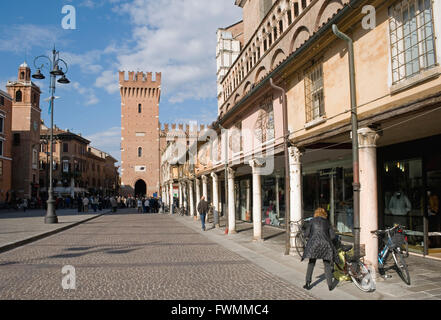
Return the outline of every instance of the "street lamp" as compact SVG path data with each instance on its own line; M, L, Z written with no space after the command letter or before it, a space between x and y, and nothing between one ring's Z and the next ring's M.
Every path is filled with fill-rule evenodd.
M32 76L35 79L41 80L46 78L41 71L44 67L49 68L51 77L50 86L51 93L50 102L51 119L50 142L50 158L49 181L49 187L47 205L47 210L45 218L45 224L51 224L58 223L58 219L56 215L54 203L55 203L53 195L53 145L54 141L53 136L53 126L55 91L55 83L57 76L61 77L58 81L59 83L66 84L70 83L65 74L68 72L68 65L63 59L59 58L59 52L54 48L52 51L52 60L50 57L43 55L39 56L34 59L34 65L37 70ZM36 64L42 60L46 60L50 63L44 63L40 65ZM66 71L63 72L63 70L59 65L61 62L64 66Z

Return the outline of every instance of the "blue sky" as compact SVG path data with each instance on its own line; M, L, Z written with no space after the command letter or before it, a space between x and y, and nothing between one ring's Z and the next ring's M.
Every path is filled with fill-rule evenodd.
M0 23L0 89L5 90L6 81L16 79L18 67L25 59L34 72L33 59L40 54L48 55L54 44L69 65L68 77L72 83L68 85L57 84L56 95L60 97L55 103L55 122L61 129L69 129L92 140L92 145L112 154L115 158L120 159L120 111L121 103L118 87L118 70L162 72L162 93L160 107L160 122L165 123L196 121L200 123L211 123L217 116L215 51L216 41L216 28L231 25L241 19L241 10L234 5L234 0L18 0L20 1L0 1L0 10L3 14ZM63 30L61 23L64 16L62 9L64 5L72 5L76 10L76 30ZM42 117L49 126L48 104L43 100L49 96L49 76L44 80L33 81L42 88Z

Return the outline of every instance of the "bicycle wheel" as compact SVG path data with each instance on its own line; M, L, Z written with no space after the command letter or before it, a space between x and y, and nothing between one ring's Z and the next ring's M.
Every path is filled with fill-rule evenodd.
M350 270L349 274L351 278L354 283L361 291L368 292L374 291L376 288L374 280L371 273L370 272L366 266L360 261L357 261L350 263L349 271Z
M392 253L395 263L397 272L402 280L408 285L410 285L410 276L409 274L407 265L401 252L394 250L393 249Z
M304 238L302 233L300 232L298 232L295 238L295 242L296 250L298 254L301 259L303 258L303 254L306 243L305 239Z

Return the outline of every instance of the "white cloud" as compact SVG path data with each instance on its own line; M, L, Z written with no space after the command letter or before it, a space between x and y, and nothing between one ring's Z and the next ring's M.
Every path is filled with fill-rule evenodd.
M163 95L172 103L182 102L186 100L212 98L216 97L216 64L215 59L216 33L217 29L234 23L241 19L241 10L230 1L206 0L133 0L114 7L114 11L128 15L133 25L133 38L129 40L135 43L130 50L124 49L117 53L117 67L121 70L162 72L162 81ZM111 84L100 76L95 85L104 87ZM115 86L110 90L115 92Z
M23 53L36 47L46 50L52 47L54 43L60 44L64 42L60 38L60 29L54 26L45 26L29 24L22 24L18 25L13 25L7 28L4 28L0 35L0 51L3 51L19 53Z
M96 87L105 89L109 94L112 94L118 92L119 88L119 84L118 82L119 76L117 72L115 72L107 70L107 71L102 72L102 74L96 79L95 84Z
M120 148L121 134L121 127L111 127L109 129L89 135L85 138L91 141L91 145L99 149L112 155L116 159L120 162L121 156Z
M79 95L85 98L85 104L86 106L98 104L100 100L96 97L95 92L92 88L88 88L84 87L78 82L73 81L69 86L60 86L60 88L67 90L76 90Z

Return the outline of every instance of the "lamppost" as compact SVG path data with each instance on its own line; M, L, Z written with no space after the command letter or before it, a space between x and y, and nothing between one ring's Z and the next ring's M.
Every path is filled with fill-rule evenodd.
M68 72L68 65L63 59L59 58L59 52L54 48L52 51L52 60L50 57L43 55L39 56L34 59L34 65L37 71L32 77L40 80L46 77L40 72L44 67L48 67L50 71L50 75L51 79L50 84L51 95L50 100L51 125L50 136L50 158L49 181L49 187L47 205L47 210L45 218L45 224L51 224L58 223L58 219L55 212L53 193L53 127L55 90L56 78L61 77L58 81L59 83L66 84L70 83L65 74ZM38 61L42 60L46 60L50 63L42 63L41 65L37 65ZM59 65L60 63L64 64L65 72Z

